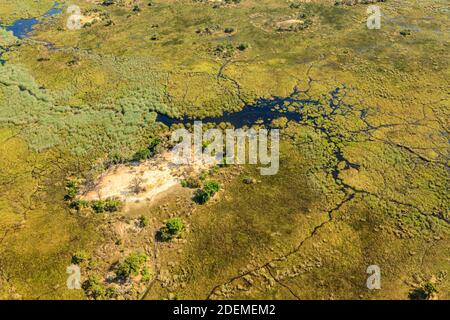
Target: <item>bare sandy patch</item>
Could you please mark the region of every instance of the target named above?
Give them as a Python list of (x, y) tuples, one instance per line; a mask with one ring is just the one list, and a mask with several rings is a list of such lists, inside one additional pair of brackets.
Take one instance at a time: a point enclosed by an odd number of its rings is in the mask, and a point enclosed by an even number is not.
[(162, 195), (175, 187), (180, 185), (181, 180), (191, 175), (198, 174), (202, 171), (211, 167), (215, 163), (207, 162), (197, 162), (190, 164), (176, 164), (173, 160), (173, 156), (172, 152), (165, 152), (149, 160), (133, 164), (122, 164), (113, 166), (103, 173), (97, 180), (93, 187), (83, 190), (80, 199), (91, 201), (112, 198), (117, 198), (126, 204), (142, 202), (151, 202), (158, 196)]

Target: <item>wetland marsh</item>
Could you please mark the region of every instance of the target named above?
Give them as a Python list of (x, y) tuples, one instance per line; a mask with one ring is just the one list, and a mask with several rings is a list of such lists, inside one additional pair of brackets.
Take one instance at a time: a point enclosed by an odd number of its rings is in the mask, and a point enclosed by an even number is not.
[[(450, 186), (449, 110), (450, 64), (448, 4), (444, 1), (389, 0), (377, 3), (382, 13), (381, 29), (367, 29), (367, 4), (346, 5), (329, 0), (301, 1), (250, 0), (218, 3), (191, 0), (29, 1), (0, 0), (0, 202), (0, 299), (378, 299), (450, 299)], [(160, 158), (174, 146), (170, 135), (178, 128), (192, 129), (193, 120), (202, 120), (206, 128), (280, 129), (280, 171), (274, 176), (261, 176), (256, 166), (222, 164), (183, 172), (175, 178)], [(367, 266), (378, 265), (383, 273), (381, 290), (367, 289)], [(66, 268), (72, 264), (80, 266), (82, 290), (68, 289)], [(81, 29), (67, 29), (68, 6), (79, 6)], [(126, 193), (131, 201), (116, 198)]]

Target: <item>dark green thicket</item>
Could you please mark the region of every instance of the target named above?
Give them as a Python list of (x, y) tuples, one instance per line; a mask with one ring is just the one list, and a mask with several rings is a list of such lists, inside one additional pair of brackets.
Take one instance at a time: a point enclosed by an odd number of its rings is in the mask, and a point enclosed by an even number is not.
[(159, 230), (157, 234), (157, 238), (161, 241), (168, 241), (175, 238), (180, 237), (185, 227), (183, 222), (181, 218), (172, 218), (167, 220), (166, 224)]

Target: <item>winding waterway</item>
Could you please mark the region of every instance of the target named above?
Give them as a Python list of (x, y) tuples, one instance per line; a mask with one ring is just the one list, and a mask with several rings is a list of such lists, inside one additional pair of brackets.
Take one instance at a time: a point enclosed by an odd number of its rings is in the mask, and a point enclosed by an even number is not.
[[(196, 121), (201, 121), (204, 123), (229, 123), (236, 128), (241, 128), (245, 126), (249, 127), (255, 124), (263, 124), (270, 127), (272, 121), (278, 118), (283, 117), (290, 121), (300, 121), (303, 117), (301, 110), (304, 106), (312, 105), (317, 106), (324, 102), (314, 99), (304, 99), (298, 98), (300, 92), (296, 87), (291, 94), (285, 97), (274, 96), (270, 98), (259, 98), (254, 103), (244, 106), (242, 110), (237, 112), (225, 112), (223, 115), (215, 117), (197, 118), (184, 117), (180, 118), (173, 118), (162, 114), (158, 114), (157, 121), (161, 122), (168, 126), (176, 124), (192, 124)], [(331, 97), (329, 101), (331, 107), (334, 100), (339, 94), (341, 88), (337, 88), (330, 93)]]

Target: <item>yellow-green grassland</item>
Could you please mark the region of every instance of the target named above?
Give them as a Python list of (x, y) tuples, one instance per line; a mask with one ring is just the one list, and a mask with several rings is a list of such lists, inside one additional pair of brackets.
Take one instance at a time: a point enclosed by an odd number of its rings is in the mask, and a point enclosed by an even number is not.
[[(373, 1), (382, 11), (381, 29), (367, 29), (367, 4), (347, 5), (335, 0), (252, 0), (230, 1), (184, 0), (57, 0), (61, 13), (45, 15), (56, 2), (28, 0), (0, 0), (0, 59), (5, 60), (0, 69), (0, 299), (450, 299), (450, 150), (449, 146), (450, 110), (450, 20), (447, 0), (399, 0)], [(283, 102), (279, 117), (269, 124), (281, 132), (279, 173), (262, 177), (256, 165), (221, 165), (190, 177), (202, 187), (212, 180), (220, 183), (220, 190), (204, 205), (191, 200), (196, 187), (179, 186), (159, 196), (155, 201), (124, 207), (117, 204), (81, 202), (76, 193), (95, 182), (111, 165), (126, 163), (155, 140), (160, 144), (151, 153), (161, 153), (171, 147), (169, 140), (173, 128), (158, 121), (158, 114), (174, 119), (215, 117), (240, 111), (246, 106), (276, 96)], [(5, 29), (17, 20), (36, 17), (39, 21), (27, 37), (19, 38)], [(366, 267), (377, 264), (381, 270), (381, 290), (368, 290)], [(68, 289), (66, 268), (72, 264), (80, 266), (82, 289)], [(80, 7), (81, 28), (67, 28), (71, 4)], [(284, 110), (296, 111), (302, 118), (297, 122), (282, 114)], [(169, 228), (176, 229), (170, 239), (160, 239)], [(217, 128), (232, 127), (231, 123), (216, 123)], [(255, 128), (268, 124), (254, 123)]]

